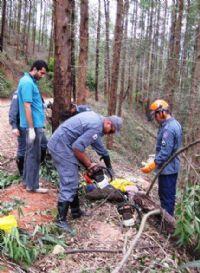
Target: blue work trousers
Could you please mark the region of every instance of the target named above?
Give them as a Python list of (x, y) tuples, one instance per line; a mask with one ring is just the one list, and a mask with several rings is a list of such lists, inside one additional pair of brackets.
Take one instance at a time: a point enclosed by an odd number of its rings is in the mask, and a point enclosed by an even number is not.
[(53, 163), (57, 170), (59, 175), (59, 191), (58, 202), (71, 202), (74, 200), (74, 196), (76, 195), (78, 190), (79, 182), (78, 164), (74, 163), (72, 159), (71, 161), (65, 151), (57, 151), (53, 150), (48, 147), (50, 153), (53, 160)]
[(158, 181), (159, 184), (158, 191), (161, 204), (161, 207), (166, 210), (169, 214), (173, 216), (174, 215), (174, 211), (176, 195), (176, 185), (178, 174), (176, 173), (177, 174), (161, 175), (158, 177)]
[[(26, 148), (26, 128), (19, 128), (20, 134), (17, 139), (18, 143), (17, 152), (17, 158), (23, 157), (25, 156)], [(45, 135), (46, 134), (43, 134), (41, 142), (41, 148), (42, 150), (46, 150), (47, 148), (47, 139)]]
[(27, 140), (28, 138), (28, 129), (26, 132), (26, 149), (24, 166), (23, 181), (26, 186), (31, 190), (34, 190), (39, 188), (39, 171), (41, 156), (41, 143), (44, 133), (44, 129), (42, 128), (34, 128), (36, 136), (36, 137), (33, 143), (29, 144)]
[(18, 143), (17, 152), (17, 158), (23, 157), (25, 156), (26, 146), (26, 128), (19, 128), (19, 130), (20, 134), (17, 139)]

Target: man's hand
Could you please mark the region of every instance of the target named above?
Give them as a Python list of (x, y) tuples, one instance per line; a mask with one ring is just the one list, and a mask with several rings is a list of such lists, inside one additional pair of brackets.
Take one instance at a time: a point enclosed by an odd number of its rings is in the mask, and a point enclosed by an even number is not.
[(88, 172), (88, 175), (91, 176), (92, 176), (96, 173), (98, 173), (101, 169), (102, 171), (102, 166), (96, 163), (91, 163), (89, 167), (87, 168)]
[(12, 133), (15, 137), (19, 137), (20, 136), (20, 132), (19, 129), (15, 128), (16, 129), (12, 129)]
[(153, 162), (147, 163), (143, 168), (139, 169), (144, 173), (148, 173), (154, 170), (156, 167), (155, 161), (151, 161)]
[(28, 143), (31, 144), (34, 142), (36, 136), (34, 128), (29, 128), (28, 131)]

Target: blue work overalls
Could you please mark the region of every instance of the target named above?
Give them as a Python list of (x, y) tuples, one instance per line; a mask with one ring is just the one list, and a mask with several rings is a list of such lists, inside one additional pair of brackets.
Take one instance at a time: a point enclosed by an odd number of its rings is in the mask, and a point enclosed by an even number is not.
[(79, 183), (79, 179), (78, 168), (79, 163), (77, 159), (74, 154), (73, 149), (75, 148), (83, 152), (90, 144), (97, 153), (102, 155), (107, 154), (107, 150), (105, 149), (101, 139), (103, 135), (103, 117), (96, 113), (92, 111), (87, 111), (78, 114), (63, 122), (53, 134), (50, 139), (48, 143), (48, 149), (51, 154), (54, 164), (59, 174), (60, 184), (59, 196), (58, 201), (61, 202), (72, 202), (77, 192)]
[[(157, 138), (156, 151), (155, 162), (159, 169), (180, 147), (182, 143), (182, 129), (180, 124), (175, 118), (171, 117), (162, 123), (158, 131)], [(176, 186), (177, 178), (180, 167), (180, 161), (177, 155), (167, 166), (166, 166), (159, 176), (158, 179), (159, 184), (158, 191), (161, 204), (161, 207), (167, 211), (170, 215), (174, 216), (174, 210), (176, 194)]]

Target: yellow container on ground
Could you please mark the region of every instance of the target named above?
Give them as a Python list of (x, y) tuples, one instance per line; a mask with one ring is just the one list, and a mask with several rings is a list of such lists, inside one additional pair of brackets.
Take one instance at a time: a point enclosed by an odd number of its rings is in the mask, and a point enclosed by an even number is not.
[(2, 230), (6, 232), (7, 233), (11, 233), (12, 229), (17, 227), (17, 221), (15, 217), (16, 216), (10, 215), (2, 217), (0, 219), (0, 230)]

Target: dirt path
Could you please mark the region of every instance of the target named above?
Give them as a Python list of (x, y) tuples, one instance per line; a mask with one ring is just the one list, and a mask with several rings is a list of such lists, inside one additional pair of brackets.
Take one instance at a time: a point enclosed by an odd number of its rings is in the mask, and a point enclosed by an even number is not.
[(14, 159), (16, 154), (17, 140), (12, 134), (11, 126), (9, 125), (8, 116), (9, 108), (10, 104), (10, 100), (6, 99), (0, 99), (0, 120), (1, 118), (0, 125), (0, 161), (1, 163), (11, 159), (11, 162), (7, 165), (8, 170), (12, 171), (16, 171), (16, 167), (13, 159)]

